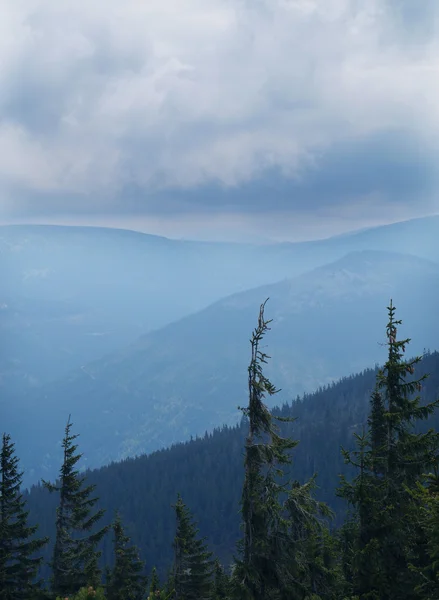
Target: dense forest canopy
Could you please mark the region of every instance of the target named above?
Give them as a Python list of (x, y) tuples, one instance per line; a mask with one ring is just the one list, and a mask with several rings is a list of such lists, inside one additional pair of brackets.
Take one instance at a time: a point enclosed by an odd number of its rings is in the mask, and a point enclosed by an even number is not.
[(34, 486), (28, 493), (19, 491), (22, 477), (11, 437), (4, 435), (1, 467), (0, 564), (0, 598), (72, 597), (143, 598), (148, 594), (162, 598), (251, 599), (412, 599), (435, 599), (439, 589), (436, 534), (439, 497), (437, 478), (438, 440), (437, 393), (439, 389), (439, 353), (431, 353), (412, 359), (405, 358), (409, 341), (398, 337), (399, 322), (392, 304), (388, 307), (387, 343), (388, 357), (384, 367), (352, 376), (270, 411), (264, 400), (277, 391), (263, 372), (269, 358), (259, 346), (271, 322), (265, 320), (263, 304), (253, 336), (249, 378), (249, 402), (239, 426), (222, 428), (184, 444), (82, 474), (77, 469), (81, 456), (70, 421), (65, 429), (63, 461), (57, 482)]

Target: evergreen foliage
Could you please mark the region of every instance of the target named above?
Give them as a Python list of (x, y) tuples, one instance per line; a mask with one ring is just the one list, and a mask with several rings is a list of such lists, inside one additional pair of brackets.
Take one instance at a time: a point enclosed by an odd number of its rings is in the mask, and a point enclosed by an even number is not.
[(112, 526), (113, 534), (113, 540), (115, 561), (112, 569), (108, 574), (106, 588), (106, 592), (107, 600), (141, 600), (145, 597), (147, 588), (147, 578), (143, 575), (144, 567), (144, 563), (140, 560), (137, 548), (129, 545), (130, 539), (125, 533), (120, 516), (118, 514)]
[(332, 518), (332, 513), (327, 505), (315, 499), (314, 494), (315, 486), (315, 476), (303, 485), (296, 481), (292, 484), (286, 503), (290, 545), (289, 552), (289, 564), (285, 567), (289, 570), (291, 582), (287, 590), (286, 598), (301, 600), (312, 598), (316, 600), (338, 600), (344, 588), (344, 581), (336, 543), (329, 534), (328, 520)]
[[(87, 586), (89, 587), (84, 587), (79, 590), (77, 594), (72, 597), (68, 598), (68, 600), (106, 600), (104, 593), (103, 587), (94, 588), (91, 586)], [(57, 597), (57, 600), (67, 600), (63, 597)]]
[(155, 566), (154, 566), (151, 573), (151, 583), (150, 581), (148, 600), (170, 600), (174, 595), (174, 581), (173, 572), (169, 573), (167, 580), (162, 588), (157, 570)]
[(263, 365), (267, 363), (268, 355), (260, 350), (260, 345), (269, 327), (270, 321), (266, 321), (264, 314), (266, 301), (260, 308), (258, 323), (251, 339), (251, 358), (248, 370), (249, 405), (242, 411), (248, 422), (248, 433), (245, 445), (245, 476), (242, 495), (243, 540), (240, 545), (241, 558), (237, 561), (233, 579), (235, 597), (252, 600), (281, 599), (301, 600), (320, 590), (324, 569), (318, 569), (316, 561), (322, 549), (319, 534), (323, 530), (318, 516), (330, 516), (327, 507), (313, 498), (314, 479), (302, 485), (297, 481), (283, 483), (284, 473), (283, 467), (291, 463), (290, 452), (299, 442), (282, 436), (276, 422), (290, 422), (294, 419), (273, 416), (264, 402), (265, 395), (274, 395), (278, 391), (263, 372)]
[(438, 470), (436, 467), (433, 472), (429, 473), (426, 477), (425, 485), (418, 482), (415, 490), (411, 490), (412, 497), (418, 507), (417, 520), (415, 523), (420, 527), (423, 534), (423, 544), (417, 549), (423, 552), (424, 562), (416, 564), (411, 563), (409, 567), (411, 571), (415, 576), (417, 582), (415, 587), (415, 591), (418, 598), (422, 599), (433, 600), (439, 597), (439, 477)]
[(223, 567), (217, 558), (214, 563), (214, 587), (213, 600), (225, 600), (229, 597), (230, 589), (230, 580)]
[[(81, 476), (75, 466), (80, 459), (68, 419), (63, 442), (64, 458), (57, 485), (43, 482), (48, 491), (60, 493), (53, 527), (52, 598), (76, 600), (143, 600), (148, 592), (148, 600), (437, 600), (439, 593), (439, 439), (436, 410), (439, 403), (435, 395), (439, 386), (439, 355), (425, 356), (435, 368), (431, 379), (422, 371), (415, 377), (415, 368), (422, 358), (404, 359), (408, 338), (399, 342), (393, 302), (388, 307), (387, 339), (388, 357), (383, 369), (344, 381), (272, 413), (264, 401), (278, 391), (262, 371), (269, 357), (260, 348), (270, 323), (264, 316), (265, 302), (260, 308), (258, 323), (251, 338), (251, 358), (248, 370), (248, 403), (241, 424), (159, 453)], [(21, 475), (9, 436), (4, 435), (1, 458), (0, 517), (0, 600), (36, 599), (44, 595), (35, 578), (46, 539), (35, 540), (36, 526), (29, 526), (24, 497), (20, 492)], [(155, 483), (164, 480), (175, 484), (185, 482), (189, 496), (204, 516), (202, 532), (222, 531), (221, 543), (212, 535), (212, 547), (231, 546), (239, 498), (232, 494), (241, 486), (242, 538), (238, 544), (239, 558), (232, 561), (230, 574), (221, 564), (229, 565), (229, 556), (215, 557), (179, 493), (175, 504), (176, 530), (171, 525), (163, 494)], [(330, 531), (329, 523), (333, 513), (319, 495), (315, 472), (320, 466), (319, 479), (329, 497), (339, 464), (334, 448), (352, 437), (356, 448), (342, 450), (348, 471), (341, 479), (338, 502), (333, 503), (339, 514)], [(153, 567), (149, 589), (136, 546), (132, 546), (118, 514), (122, 508), (134, 530), (149, 540), (154, 553), (149, 564), (160, 564), (160, 571)], [(169, 528), (174, 529), (174, 560), (172, 572), (166, 577), (161, 550)], [(117, 503), (110, 560), (105, 536), (108, 526), (102, 507)], [(112, 472), (111, 486), (104, 489), (101, 499), (90, 497), (103, 474)], [(142, 506), (158, 521), (153, 533), (143, 520)], [(51, 497), (36, 489), (27, 498), (40, 498), (45, 507)], [(350, 512), (342, 525), (340, 502), (349, 504)], [(107, 583), (102, 586), (101, 563), (107, 562)], [(53, 513), (40, 511), (45, 528)], [(300, 425), (291, 417), (292, 410), (303, 418)], [(296, 478), (291, 479), (292, 451)], [(128, 492), (129, 508), (120, 499)], [(238, 463), (244, 446), (244, 468)], [(368, 409), (360, 402), (368, 393)], [(318, 454), (312, 443), (318, 440)]]
[(205, 540), (198, 537), (198, 530), (193, 521), (189, 510), (183, 502), (179, 494), (175, 508), (177, 525), (174, 543), (174, 564), (173, 581), (175, 600), (209, 600), (212, 596), (212, 586), (213, 566), (212, 553), (208, 551)]
[(29, 600), (39, 597), (41, 591), (40, 584), (36, 580), (37, 572), (43, 558), (36, 554), (47, 544), (48, 539), (39, 539), (35, 537), (38, 527), (28, 525), (28, 512), (20, 489), (22, 478), (22, 474), (19, 469), (19, 461), (15, 454), (15, 447), (8, 434), (3, 434), (0, 461), (0, 600)]
[(149, 591), (153, 594), (158, 590), (160, 589), (160, 582), (157, 571), (156, 567), (154, 566), (151, 573), (151, 581)]
[(241, 553), (241, 559), (237, 561), (234, 577), (235, 595), (254, 600), (262, 600), (270, 597), (271, 588), (283, 589), (287, 586), (285, 564), (290, 560), (286, 550), (288, 542), (287, 525), (279, 497), (286, 489), (278, 480), (284, 474), (280, 467), (291, 462), (286, 451), (295, 447), (297, 442), (279, 435), (274, 419), (264, 402), (266, 393), (271, 396), (279, 392), (263, 372), (263, 365), (267, 363), (268, 355), (260, 350), (260, 344), (269, 328), (270, 321), (266, 321), (264, 315), (266, 301), (260, 308), (258, 322), (251, 339), (251, 358), (248, 370), (248, 388), (249, 398), (248, 407), (241, 409), (248, 422), (248, 433), (245, 444), (245, 475), (241, 499), (243, 538), (239, 546)]
[(100, 509), (93, 513), (92, 509), (99, 499), (89, 497), (95, 489), (93, 485), (84, 486), (85, 478), (74, 468), (82, 455), (76, 453), (77, 447), (73, 441), (79, 436), (71, 433), (72, 424), (69, 416), (62, 445), (64, 458), (60, 471), (59, 485), (54, 485), (47, 482), (43, 482), (49, 492), (59, 492), (59, 503), (56, 516), (56, 531), (52, 562), (52, 592), (64, 597), (76, 593), (82, 588), (97, 587), (101, 581), (100, 570), (98, 564), (101, 553), (96, 548), (108, 530), (108, 526), (96, 530), (96, 526), (104, 514), (104, 510)]
[[(108, 510), (101, 522), (110, 524), (113, 513), (120, 511), (124, 522), (129, 523), (133, 542), (138, 548), (149, 570), (155, 564), (159, 575), (166, 582), (167, 572), (173, 561), (172, 545), (175, 534), (174, 522), (169, 508), (179, 491), (195, 515), (200, 528), (209, 541), (209, 547), (227, 569), (232, 562), (236, 543), (240, 536), (239, 526), (240, 522), (239, 505), (243, 482), (243, 450), (249, 422), (243, 422), (234, 427), (221, 427), (204, 436), (152, 454), (124, 460), (100, 469), (86, 472), (87, 483), (97, 486), (100, 498), (98, 506)], [(273, 410), (274, 415), (298, 417), (294, 422), (280, 423), (283, 435), (301, 440), (294, 450), (294, 478), (305, 483), (316, 473), (318, 486), (315, 490), (316, 498), (330, 505), (336, 515), (331, 528), (342, 526), (345, 513), (345, 501), (335, 495), (339, 473), (345, 473), (350, 480), (354, 468), (345, 464), (339, 446), (354, 450), (354, 431), (360, 433), (368, 418), (370, 396), (375, 387), (377, 370), (371, 369), (360, 374), (348, 377), (327, 387)], [(51, 560), (55, 530), (56, 494), (50, 495), (42, 486), (36, 486), (29, 492), (23, 491), (30, 511), (30, 523), (39, 523), (41, 535), (50, 537), (52, 543), (43, 549), (46, 564)], [(423, 382), (422, 397), (424, 403), (435, 400), (439, 386), (439, 353), (427, 353), (418, 367), (420, 374), (431, 373), (430, 377)], [(113, 558), (112, 544), (105, 541), (102, 547), (102, 566), (112, 566)], [(431, 427), (439, 431), (439, 410), (426, 421), (419, 424), (419, 431)], [(40, 571), (45, 580), (49, 580), (51, 570), (45, 564)]]
[(437, 408), (439, 401), (421, 404), (421, 397), (417, 395), (426, 376), (413, 378), (415, 367), (420, 361), (420, 357), (405, 361), (404, 354), (409, 339), (397, 340), (397, 327), (402, 322), (395, 319), (395, 308), (391, 301), (388, 311), (387, 337), (388, 357), (383, 369), (378, 372), (377, 386), (371, 398), (368, 433), (356, 434), (357, 449), (354, 453), (344, 452), (345, 460), (357, 468), (357, 475), (350, 484), (343, 477), (340, 493), (354, 507), (354, 517), (346, 531), (352, 547), (349, 551), (352, 562), (348, 567), (353, 591), (361, 600), (409, 600), (417, 598), (415, 573), (425, 559), (422, 555), (423, 539), (422, 528), (416, 526), (419, 508), (413, 494), (423, 482), (423, 473), (433, 468), (438, 464), (439, 435), (431, 429), (425, 432), (416, 432), (415, 427), (419, 421), (427, 419)]

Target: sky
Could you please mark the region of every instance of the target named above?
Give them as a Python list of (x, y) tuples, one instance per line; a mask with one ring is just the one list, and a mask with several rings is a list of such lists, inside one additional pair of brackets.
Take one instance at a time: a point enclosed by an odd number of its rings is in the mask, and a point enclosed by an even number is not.
[(178, 238), (288, 240), (311, 239), (350, 230), (439, 212), (437, 155), (439, 144), (439, 2), (435, 0), (153, 0), (96, 0), (86, 3), (69, 0), (0, 0), (0, 223), (24, 222), (99, 225), (136, 229)]

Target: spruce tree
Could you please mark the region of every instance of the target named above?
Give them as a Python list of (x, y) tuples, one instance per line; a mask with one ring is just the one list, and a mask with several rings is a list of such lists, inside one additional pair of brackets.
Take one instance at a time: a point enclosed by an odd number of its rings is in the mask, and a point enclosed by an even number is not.
[(179, 494), (175, 508), (177, 525), (174, 543), (174, 566), (173, 579), (175, 600), (206, 600), (212, 598), (213, 588), (213, 568), (212, 553), (208, 551), (205, 540), (198, 537), (199, 532), (194, 523), (189, 510), (183, 502)]
[(81, 588), (90, 586), (94, 588), (99, 586), (101, 578), (100, 570), (98, 565), (101, 552), (96, 548), (108, 530), (109, 526), (99, 529), (95, 529), (104, 514), (105, 510), (99, 510), (93, 514), (93, 507), (98, 501), (98, 497), (90, 497), (96, 487), (91, 485), (84, 487), (85, 478), (74, 468), (83, 454), (77, 454), (77, 446), (73, 441), (79, 436), (71, 433), (72, 424), (69, 418), (65, 428), (65, 433), (62, 445), (64, 457), (60, 472), (58, 486), (43, 481), (44, 486), (51, 492), (59, 492), (59, 504), (57, 509), (55, 541), (51, 565), (52, 569), (52, 592), (63, 597), (77, 593)]
[(418, 393), (426, 376), (417, 379), (413, 377), (416, 365), (421, 361), (421, 356), (405, 361), (404, 354), (410, 339), (397, 340), (397, 328), (402, 322), (395, 319), (395, 308), (392, 302), (388, 308), (388, 322), (386, 330), (388, 350), (388, 358), (382, 370), (378, 373), (376, 390), (372, 393), (368, 426), (368, 432), (362, 436), (356, 435), (358, 450), (353, 453), (344, 452), (346, 461), (357, 469), (357, 475), (350, 484), (343, 478), (340, 494), (347, 499), (354, 509), (354, 519), (351, 525), (351, 539), (352, 549), (348, 551), (353, 558), (350, 568), (353, 590), (362, 600), (410, 600), (416, 598), (414, 572), (423, 558), (419, 551), (422, 545), (422, 530), (416, 525), (418, 510), (413, 494), (423, 479), (423, 473), (434, 467), (438, 461), (439, 435), (431, 430), (420, 434), (415, 428), (419, 422), (428, 418), (439, 405), (439, 401), (423, 404)]
[(266, 395), (272, 396), (279, 392), (263, 372), (263, 366), (269, 357), (259, 348), (271, 321), (266, 321), (264, 315), (266, 300), (260, 307), (258, 322), (251, 339), (251, 358), (248, 370), (248, 384), (249, 402), (247, 408), (241, 409), (249, 427), (245, 445), (245, 473), (241, 505), (243, 537), (239, 545), (240, 557), (236, 562), (232, 580), (234, 596), (240, 600), (295, 599), (301, 600), (308, 597), (312, 583), (311, 568), (316, 555), (307, 552), (311, 547), (308, 543), (312, 536), (317, 540), (317, 531), (322, 528), (318, 518), (327, 515), (327, 509), (312, 497), (313, 481), (302, 485), (297, 482), (284, 481), (284, 468), (291, 463), (290, 451), (299, 443), (287, 437), (282, 437), (277, 422), (294, 421), (290, 418), (281, 418), (273, 416), (264, 402)]
[(244, 418), (248, 420), (248, 433), (245, 444), (245, 457), (244, 464), (245, 474), (241, 504), (243, 538), (238, 546), (241, 556), (236, 562), (233, 578), (235, 596), (251, 600), (265, 600), (270, 597), (271, 589), (280, 589), (285, 587), (286, 572), (284, 567), (288, 559), (283, 542), (288, 539), (287, 527), (279, 497), (286, 488), (277, 482), (282, 475), (281, 465), (289, 464), (290, 460), (286, 452), (295, 447), (297, 442), (281, 437), (273, 417), (264, 402), (266, 393), (271, 397), (279, 391), (263, 373), (263, 365), (267, 363), (268, 355), (260, 350), (260, 344), (269, 328), (270, 321), (266, 321), (263, 314), (267, 300), (261, 305), (258, 320), (258, 324), (251, 337), (251, 358), (248, 370), (248, 390), (249, 400), (247, 408), (241, 408)]
[(281, 593), (279, 597), (291, 600), (341, 600), (345, 586), (340, 557), (335, 541), (330, 535), (327, 522), (333, 515), (329, 508), (323, 503), (314, 498), (315, 476), (303, 485), (296, 481), (292, 485), (286, 502), (289, 543), (286, 554), (289, 560), (288, 570), (290, 582)]
[(149, 590), (151, 594), (153, 594), (159, 590), (160, 590), (160, 582), (157, 571), (156, 567), (154, 566), (151, 573), (151, 580)]
[(22, 481), (22, 474), (18, 466), (19, 462), (15, 454), (15, 448), (9, 435), (3, 433), (0, 460), (0, 600), (30, 600), (38, 597), (41, 590), (40, 583), (36, 581), (38, 569), (43, 558), (35, 555), (47, 544), (48, 539), (39, 539), (35, 538), (38, 526), (28, 526), (28, 513), (20, 489)]
[(218, 560), (215, 560), (214, 565), (214, 589), (213, 600), (227, 600), (229, 593), (229, 578), (226, 573), (224, 569)]
[(424, 484), (418, 483), (417, 489), (412, 491), (412, 496), (418, 507), (417, 522), (423, 533), (423, 540), (418, 547), (418, 551), (423, 554), (423, 559), (416, 564), (411, 563), (409, 566), (416, 579), (415, 591), (418, 599), (429, 600), (436, 600), (439, 596), (439, 471), (436, 467), (433, 472), (427, 474)]
[(140, 560), (137, 548), (129, 545), (130, 539), (125, 533), (121, 520), (120, 515), (117, 515), (112, 527), (113, 531), (114, 556), (115, 558), (114, 565), (107, 578), (106, 591), (107, 600), (141, 600), (145, 597), (147, 589), (147, 579), (144, 574), (144, 563)]

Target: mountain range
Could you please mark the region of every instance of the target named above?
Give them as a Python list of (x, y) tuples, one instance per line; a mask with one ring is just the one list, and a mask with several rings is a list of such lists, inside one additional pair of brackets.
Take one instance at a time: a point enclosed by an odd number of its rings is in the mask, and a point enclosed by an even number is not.
[(0, 338), (0, 392), (6, 396), (58, 379), (71, 371), (133, 342), (140, 336), (205, 308), (214, 302), (231, 294), (296, 276), (339, 259), (352, 251), (375, 250), (409, 253), (425, 259), (436, 260), (439, 256), (439, 217), (430, 217), (366, 230), (315, 242), (262, 245), (178, 241), (130, 231), (89, 227), (36, 226), (0, 226)]
[(238, 406), (246, 402), (246, 371), (249, 358), (249, 336), (255, 323), (260, 303), (269, 297), (266, 314), (273, 319), (272, 330), (266, 340), (272, 359), (266, 372), (282, 390), (275, 402), (288, 402), (298, 395), (328, 384), (342, 376), (376, 364), (384, 359), (386, 307), (392, 297), (398, 309), (398, 316), (405, 321), (410, 315), (410, 332), (415, 332), (412, 348), (414, 352), (435, 348), (439, 337), (439, 320), (436, 310), (436, 299), (439, 293), (439, 265), (423, 258), (395, 253), (376, 251), (360, 251), (296, 277), (229, 296), (198, 312), (145, 335), (123, 349), (87, 364), (63, 377), (24, 394), (14, 396), (14, 403), (5, 407), (10, 429), (18, 443), (29, 481), (53, 474), (59, 459), (59, 440), (67, 417), (70, 412), (84, 438), (84, 449), (88, 466), (93, 467), (167, 446), (223, 424), (235, 424), (239, 417)]

